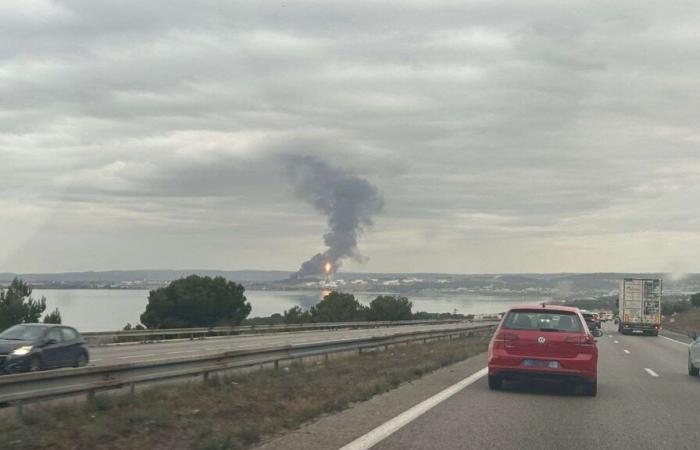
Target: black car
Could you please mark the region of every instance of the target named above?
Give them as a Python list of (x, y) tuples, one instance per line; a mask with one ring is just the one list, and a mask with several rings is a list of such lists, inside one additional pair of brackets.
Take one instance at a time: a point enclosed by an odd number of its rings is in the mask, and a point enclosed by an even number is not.
[(11, 327), (0, 333), (0, 373), (11, 373), (29, 371), (36, 371), (50, 368), (67, 367), (79, 367), (87, 365), (89, 361), (89, 354), (88, 349), (83, 339), (75, 329), (67, 326), (50, 324), (19, 324)]
[(601, 328), (601, 324), (599, 320), (597, 320), (595, 313), (581, 309), (581, 313), (584, 318), (589, 329), (593, 333)]

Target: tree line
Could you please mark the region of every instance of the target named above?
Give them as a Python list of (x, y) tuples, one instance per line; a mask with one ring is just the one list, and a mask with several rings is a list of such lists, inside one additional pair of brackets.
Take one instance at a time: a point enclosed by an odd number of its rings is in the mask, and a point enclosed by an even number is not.
[[(17, 324), (26, 323), (38, 323), (46, 308), (46, 300), (44, 296), (39, 299), (34, 299), (32, 295), (32, 288), (25, 282), (18, 278), (14, 278), (10, 285), (5, 289), (0, 290), (0, 331)], [(43, 323), (61, 323), (61, 316), (57, 307), (55, 310), (45, 315), (43, 319)]]
[[(379, 295), (366, 306), (361, 303), (351, 293), (331, 292), (315, 305), (308, 309), (295, 306), (281, 313), (267, 317), (248, 319), (252, 308), (245, 295), (245, 288), (241, 285), (220, 277), (211, 278), (192, 275), (185, 278), (171, 282), (168, 286), (150, 291), (146, 310), (141, 316), (141, 323), (148, 328), (171, 328), (233, 326), (243, 324), (286, 324), (338, 322), (375, 321), (396, 321), (418, 319), (452, 318), (457, 316), (450, 314), (435, 314), (412, 311), (413, 303), (403, 296)], [(128, 323), (126, 329), (133, 329)]]

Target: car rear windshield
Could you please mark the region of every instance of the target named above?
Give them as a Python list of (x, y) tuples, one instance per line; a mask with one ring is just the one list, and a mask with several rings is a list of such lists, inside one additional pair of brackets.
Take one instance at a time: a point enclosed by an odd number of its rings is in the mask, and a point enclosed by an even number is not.
[(582, 332), (582, 326), (578, 316), (572, 313), (548, 311), (516, 311), (509, 312), (504, 321), (503, 328), (518, 330), (530, 330), (570, 332)]

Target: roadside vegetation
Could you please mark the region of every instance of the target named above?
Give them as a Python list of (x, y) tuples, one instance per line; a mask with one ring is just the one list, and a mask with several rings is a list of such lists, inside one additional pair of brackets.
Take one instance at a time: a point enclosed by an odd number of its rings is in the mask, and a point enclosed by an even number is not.
[[(32, 289), (27, 283), (20, 279), (15, 278), (7, 288), (0, 291), (0, 331), (17, 324), (26, 323), (37, 323), (46, 309), (46, 300), (43, 296), (39, 299), (34, 299), (32, 295)], [(45, 323), (61, 323), (61, 316), (57, 308), (43, 319)]]
[(363, 401), (440, 368), (484, 352), (488, 343), (489, 336), (474, 337), (397, 347), (388, 350), (364, 353), (358, 356), (333, 359), (322, 364), (308, 365), (295, 364), (289, 367), (235, 376), (212, 378), (205, 384), (194, 382), (180, 385), (158, 386), (147, 388), (133, 395), (100, 394), (86, 404), (39, 405), (26, 407), (22, 416), (10, 414), (0, 422), (3, 449), (123, 449), (132, 448), (169, 449), (246, 449), (267, 438), (292, 429), (323, 414), (341, 411), (355, 402)]
[(662, 327), (669, 330), (684, 334), (691, 332), (700, 332), (700, 292), (685, 299), (678, 299), (675, 301), (668, 301), (665, 297), (662, 306), (662, 315), (663, 313)]
[(334, 291), (330, 292), (317, 304), (308, 309), (295, 306), (282, 312), (266, 317), (248, 317), (252, 308), (244, 294), (246, 290), (243, 286), (220, 277), (212, 278), (192, 275), (185, 278), (171, 282), (168, 286), (151, 291), (149, 295), (146, 311), (141, 315), (141, 323), (134, 326), (128, 324), (122, 329), (127, 330), (146, 328), (152, 329), (165, 328), (211, 327), (220, 326), (294, 324), (340, 322), (421, 320), (438, 319), (470, 319), (474, 316), (447, 313), (439, 314), (412, 311), (412, 303), (408, 298), (401, 296), (379, 295), (367, 305), (361, 304), (353, 294)]

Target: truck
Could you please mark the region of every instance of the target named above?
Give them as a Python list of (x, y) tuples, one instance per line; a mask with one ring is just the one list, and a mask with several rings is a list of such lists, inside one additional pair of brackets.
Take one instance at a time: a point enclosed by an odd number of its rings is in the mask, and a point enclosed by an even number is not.
[(640, 333), (658, 336), (660, 328), (662, 292), (662, 280), (655, 279), (624, 278), (620, 283), (618, 302), (619, 312), (619, 320), (618, 331), (622, 334)]

